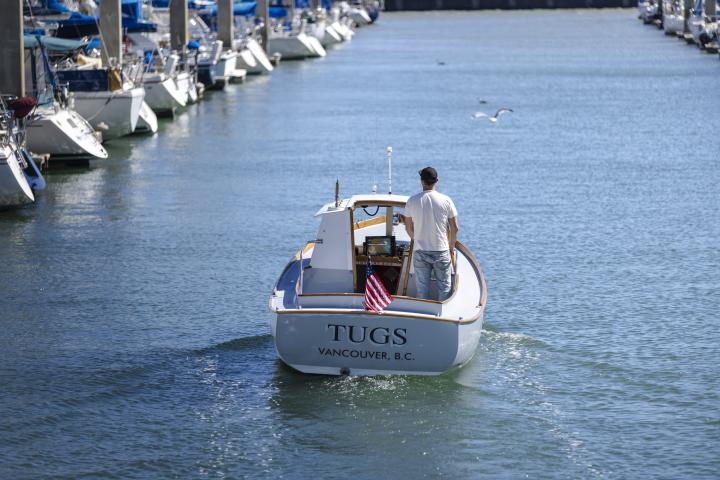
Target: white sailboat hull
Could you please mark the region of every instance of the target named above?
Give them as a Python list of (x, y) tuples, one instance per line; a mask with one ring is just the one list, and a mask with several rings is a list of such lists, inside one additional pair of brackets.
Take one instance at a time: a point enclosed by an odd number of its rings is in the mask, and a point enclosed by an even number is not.
[(242, 66), (247, 70), (248, 74), (266, 74), (272, 72), (274, 68), (267, 55), (264, 50), (257, 41), (253, 39), (249, 39), (246, 45), (247, 50), (251, 53), (255, 61), (255, 66)]
[(354, 35), (354, 31), (346, 25), (343, 24), (335, 20), (330, 26), (339, 34), (343, 37), (343, 41), (350, 41)]
[(30, 151), (38, 153), (46, 153), (58, 157), (81, 158), (94, 158), (105, 159), (109, 155), (95, 135), (90, 124), (75, 111), (66, 109), (52, 110), (41, 110), (26, 126), (26, 145)]
[(110, 92), (73, 92), (76, 111), (89, 121), (92, 127), (102, 132), (103, 140), (108, 140), (133, 133), (136, 127), (145, 93), (143, 88), (134, 88)]
[(249, 72), (250, 69), (256, 68), (258, 63), (252, 53), (249, 49), (246, 48), (239, 51), (236, 63), (236, 66)]
[(171, 115), (176, 109), (186, 107), (188, 96), (187, 86), (185, 89), (181, 89), (172, 78), (163, 78), (158, 76), (155, 78), (145, 79), (143, 86), (145, 90), (145, 101), (153, 111), (160, 115)]
[(157, 116), (147, 103), (143, 101), (142, 103), (138, 120), (134, 133), (156, 133), (158, 129), (158, 123)]
[(16, 152), (9, 145), (2, 145), (0, 148), (0, 207), (18, 206), (34, 202), (35, 198), (31, 188), (16, 157)]
[(305, 33), (291, 36), (270, 38), (268, 41), (268, 50), (271, 54), (280, 53), (283, 60), (291, 60), (304, 59), (309, 57), (318, 56), (310, 41), (310, 39)]
[(340, 43), (344, 41), (343, 37), (336, 29), (333, 25), (326, 25), (324, 29), (322, 38), (320, 39), (322, 46), (328, 46)]
[(352, 19), (358, 26), (369, 25), (367, 24), (373, 23), (367, 12), (363, 9), (355, 8), (351, 8), (348, 13), (348, 17)]
[(237, 52), (233, 51), (225, 51), (220, 57), (216, 65), (216, 81), (214, 87), (218, 88), (223, 88), (231, 79), (234, 75), (237, 63)]
[(197, 102), (199, 98), (194, 78), (187, 72), (179, 72), (176, 78), (176, 81), (179, 91), (184, 92), (187, 97), (187, 104), (192, 104)]
[(313, 36), (308, 36), (307, 39), (314, 53), (309, 57), (326, 57), (326, 51), (319, 40)]

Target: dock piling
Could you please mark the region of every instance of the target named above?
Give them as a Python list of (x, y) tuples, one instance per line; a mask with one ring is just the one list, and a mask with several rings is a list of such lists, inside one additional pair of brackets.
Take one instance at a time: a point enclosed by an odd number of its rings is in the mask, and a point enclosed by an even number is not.
[(25, 95), (24, 74), (24, 51), (23, 28), (23, 0), (7, 0), (3, 6), (3, 15), (0, 15), (0, 56), (3, 60), (4, 68), (0, 68), (0, 93), (14, 95), (21, 97)]
[(704, 2), (705, 12), (704, 12), (706, 16), (707, 17), (712, 20), (716, 18), (717, 14), (717, 5), (715, 1), (709, 1), (705, 0)]
[(222, 41), (225, 49), (233, 49), (234, 25), (233, 4), (233, 0), (217, 0), (217, 5), (218, 39)]
[(257, 0), (256, 5), (256, 17), (260, 19), (262, 23), (261, 34), (261, 39), (262, 47), (268, 54), (268, 40), (269, 18), (269, 4), (268, 0)]
[(170, 3), (170, 34), (171, 48), (179, 52), (185, 52), (185, 48), (188, 42), (188, 6), (186, 1), (174, 1)]
[(102, 45), (101, 54), (104, 65), (122, 65), (122, 40), (121, 7), (121, 0), (103, 0), (99, 6), (99, 23)]

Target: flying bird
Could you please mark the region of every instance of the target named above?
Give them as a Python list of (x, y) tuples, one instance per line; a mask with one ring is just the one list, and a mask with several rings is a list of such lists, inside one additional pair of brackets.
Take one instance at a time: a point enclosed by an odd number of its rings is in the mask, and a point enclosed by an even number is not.
[(507, 112), (513, 113), (513, 110), (508, 108), (502, 108), (497, 110), (495, 114), (492, 116), (484, 112), (476, 112), (470, 117), (475, 120), (485, 117), (492, 123), (496, 123), (501, 115)]
[(478, 103), (481, 104), (486, 104), (489, 102), (486, 100), (482, 99), (478, 99)]

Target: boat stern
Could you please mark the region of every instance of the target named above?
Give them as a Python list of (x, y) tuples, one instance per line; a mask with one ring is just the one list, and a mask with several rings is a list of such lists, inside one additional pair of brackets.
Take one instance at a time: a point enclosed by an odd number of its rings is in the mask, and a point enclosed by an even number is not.
[(379, 314), (359, 312), (354, 314), (337, 314), (299, 311), (278, 312), (274, 331), (276, 348), (281, 359), (290, 366), (304, 373), (339, 375), (373, 375), (396, 374), (437, 375), (468, 361), (475, 349), (480, 332), (479, 324), (474, 340), (469, 342), (465, 337), (460, 344), (461, 329), (468, 328), (456, 322), (426, 319), (400, 317), (389, 314)]

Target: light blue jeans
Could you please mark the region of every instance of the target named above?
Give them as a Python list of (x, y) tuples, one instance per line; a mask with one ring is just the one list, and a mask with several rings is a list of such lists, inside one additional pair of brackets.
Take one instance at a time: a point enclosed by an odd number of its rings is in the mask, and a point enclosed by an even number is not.
[(415, 278), (417, 289), (417, 298), (430, 299), (431, 279), (431, 274), (434, 273), (436, 283), (438, 292), (438, 300), (442, 301), (448, 298), (451, 292), (451, 259), (449, 251), (423, 251), (419, 250), (414, 252), (413, 257), (413, 263), (415, 274)]

